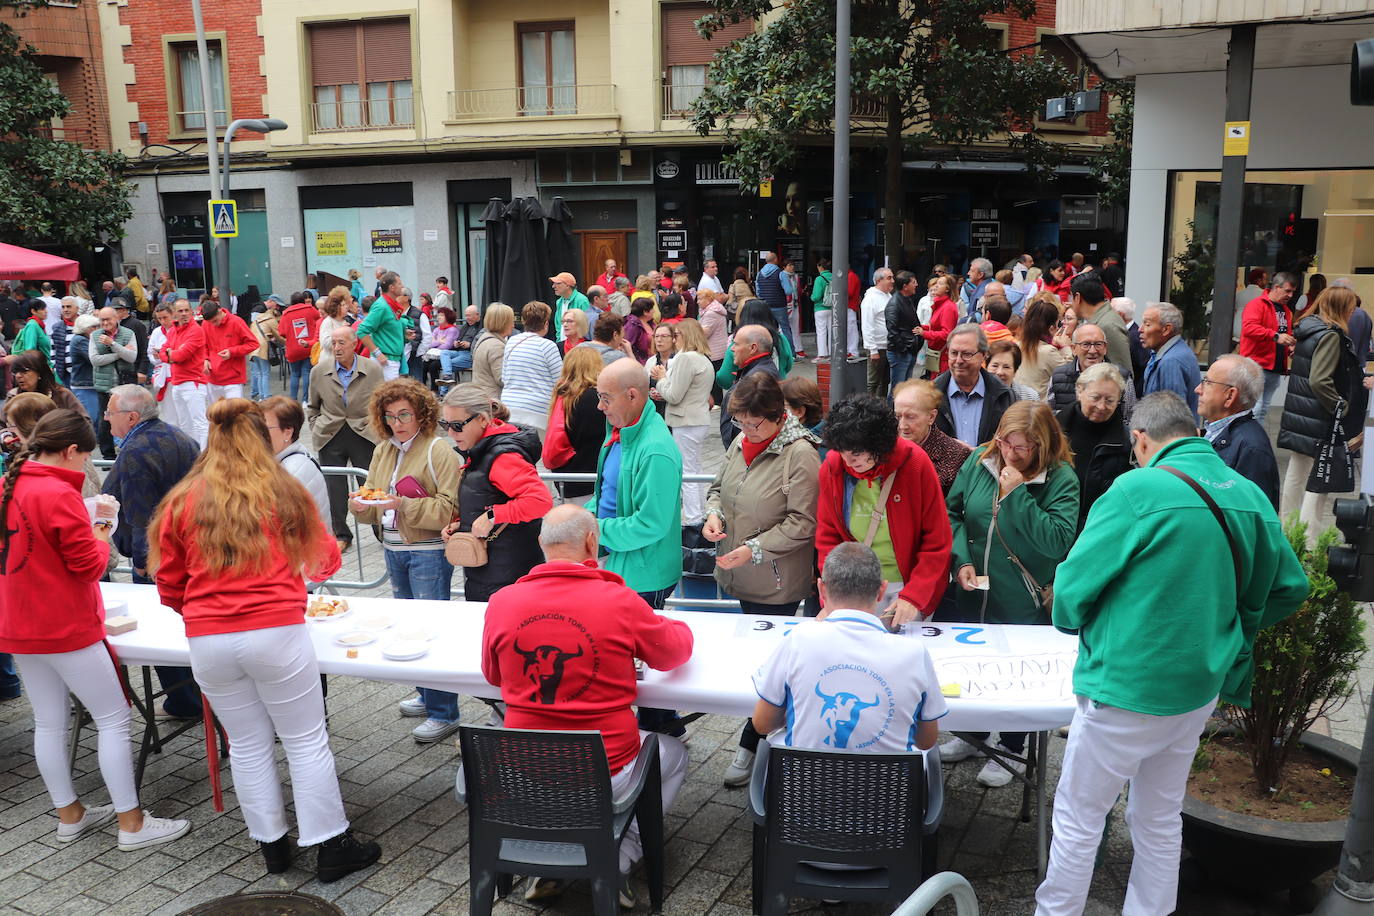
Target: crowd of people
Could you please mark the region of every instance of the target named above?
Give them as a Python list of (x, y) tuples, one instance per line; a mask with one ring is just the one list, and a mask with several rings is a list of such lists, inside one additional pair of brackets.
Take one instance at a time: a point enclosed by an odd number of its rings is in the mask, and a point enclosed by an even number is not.
[[(82, 808), (54, 751), (66, 730), (54, 697), (108, 683), (116, 670), (99, 643), (99, 587), (114, 546), (186, 621), (191, 668), (159, 668), (169, 717), (197, 716), (205, 696), (225, 726), (243, 815), (270, 872), (288, 868), (292, 852), (271, 748), (280, 737), (292, 772), (300, 846), (320, 845), (319, 876), (328, 881), (377, 861), (378, 848), (350, 834), (327, 742), (317, 666), (302, 618), (308, 582), (328, 579), (352, 539), (350, 517), (377, 533), (394, 599), (449, 601), (458, 568), (466, 601), (488, 602), (482, 671), (501, 692), (491, 724), (603, 731), (614, 780), (631, 781), (642, 733), (659, 733), (665, 807), (685, 774), (684, 726), (676, 710), (635, 707), (634, 658), (667, 670), (691, 658), (691, 630), (656, 614), (682, 580), (684, 526), (715, 545), (714, 579), (749, 614), (823, 617), (807, 637), (790, 639), (754, 676), (759, 702), (722, 781), (748, 784), (761, 736), (776, 732), (791, 746), (912, 750), (932, 746), (945, 701), (920, 642), (882, 635), (923, 620), (1054, 626), (1084, 633), (1074, 686), (1080, 697), (1055, 810), (1055, 841), (1040, 912), (1071, 912), (1091, 876), (1093, 851), (1122, 778), (1150, 773), (1153, 794), (1132, 792), (1133, 894), (1161, 913), (1175, 890), (1180, 763), (1217, 696), (1238, 702), (1254, 629), (1295, 609), (1307, 582), (1279, 527), (1280, 507), (1315, 523), (1322, 509), (1311, 458), (1334, 433), (1357, 447), (1366, 397), (1354, 290), (1335, 284), (1312, 296), (1303, 316), (1287, 309), (1298, 280), (1282, 272), (1242, 310), (1240, 352), (1213, 359), (1204, 377), (1175, 306), (1121, 298), (1119, 265), (1018, 261), (1001, 272), (975, 258), (963, 279), (939, 268), (928, 280), (880, 267), (865, 291), (852, 272), (841, 304), (823, 268), (812, 289), (821, 358), (837, 347), (838, 310), (853, 322), (845, 343), (867, 367), (868, 390), (824, 408), (816, 383), (792, 368), (806, 357), (794, 307), (801, 281), (773, 254), (755, 278), (741, 268), (727, 288), (712, 260), (695, 286), (684, 272), (629, 281), (612, 263), (584, 292), (567, 271), (549, 278), (554, 303), (468, 305), (460, 322), (444, 277), (420, 306), (395, 272), (378, 269), (375, 297), (362, 297), (359, 277), (316, 300), (313, 289), (265, 301), (247, 322), (213, 298), (146, 302), (152, 333), (122, 299), (72, 318), (61, 349), (14, 350), (5, 420), (15, 431), (2, 498), (0, 649), (15, 654), (34, 707), (39, 765), (64, 832), (92, 830), (118, 813), (122, 831), (174, 839), (190, 825), (142, 817), (112, 745), (128, 738), (128, 709), (107, 695), (94, 707), (113, 809)], [(458, 696), (420, 687), (397, 707), (421, 745), (442, 741), (458, 729)], [(550, 694), (531, 698), (517, 645), (570, 646), (580, 638), (598, 652), (569, 652)], [(54, 637), (9, 609), (56, 577), (76, 610)], [(861, 671), (904, 686), (839, 729), (816, 701), (862, 693)], [(1003, 731), (976, 780), (995, 789), (1025, 773), (1025, 732)], [(88, 461), (108, 436), (113, 460), (94, 522), (75, 501), (98, 480)], [(1262, 418), (1288, 376), (1279, 444), (1293, 452), (1283, 484)], [(7, 541), (53, 536), (84, 546), (20, 562)], [(286, 395), (272, 396), (254, 366), (280, 350), (289, 367)], [(963, 734), (941, 745), (947, 762), (986, 755), (990, 735)], [(1157, 648), (1165, 692), (1134, 683), (1142, 645)], [(1165, 595), (1186, 549), (1190, 567), (1216, 571)], [(1164, 646), (1153, 632), (1162, 615), (1198, 637)], [(701, 458), (717, 408), (723, 459), (711, 468)], [(545, 484), (543, 470), (594, 474), (590, 483)], [(621, 849), (625, 876), (643, 855), (635, 835)], [(1232, 576), (1231, 537), (1255, 563)], [(365, 468), (361, 488), (320, 467)], [(25, 513), (34, 498), (65, 505), (62, 513)], [(529, 885), (530, 900), (560, 892), (558, 881)], [(1226, 536), (1195, 536), (1224, 515)], [(556, 597), (558, 614), (528, 614)], [(683, 478), (713, 472), (709, 486)]]

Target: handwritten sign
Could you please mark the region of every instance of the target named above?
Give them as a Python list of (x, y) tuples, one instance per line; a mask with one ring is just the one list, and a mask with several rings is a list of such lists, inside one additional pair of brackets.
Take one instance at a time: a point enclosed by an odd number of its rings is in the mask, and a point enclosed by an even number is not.
[(945, 647), (932, 647), (931, 651), (941, 683), (958, 683), (963, 699), (994, 698), (1000, 701), (1053, 701), (1072, 696), (1072, 676), (1077, 654), (1070, 652), (1037, 653), (1028, 655), (999, 657), (984, 655), (972, 655)]

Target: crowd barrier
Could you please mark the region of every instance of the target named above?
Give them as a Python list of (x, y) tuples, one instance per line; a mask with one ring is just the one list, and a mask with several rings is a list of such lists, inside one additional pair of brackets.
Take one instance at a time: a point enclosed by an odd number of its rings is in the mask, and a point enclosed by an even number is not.
[[(356, 563), (357, 578), (345, 578), (343, 569), (333, 577), (317, 585), (314, 590), (326, 593), (336, 593), (340, 591), (363, 591), (378, 588), (387, 582), (389, 577), (384, 564), (380, 576), (367, 580), (365, 553), (380, 548), (381, 544), (374, 539), (364, 538), (358, 520), (350, 514), (349, 519), (353, 532), (354, 557), (347, 565), (350, 575)], [(737, 612), (741, 609), (737, 600), (729, 599), (670, 597), (666, 602), (669, 607), (683, 607), (726, 612)], [(321, 470), (327, 480), (332, 477), (343, 477), (349, 480), (349, 492), (354, 491), (365, 482), (369, 469), (349, 466), (322, 466)], [(548, 484), (571, 483), (595, 483), (595, 473), (565, 473), (541, 471), (539, 477)], [(684, 474), (684, 482), (709, 484), (715, 479), (713, 474)], [(107, 471), (114, 465), (113, 461), (100, 459), (94, 461), (96, 468)], [(124, 562), (112, 571), (132, 576), (132, 565)], [(460, 586), (451, 591), (454, 598), (461, 599), (463, 595)], [(560, 489), (554, 486), (555, 494), (561, 499)], [(457, 576), (461, 581), (461, 570)]]

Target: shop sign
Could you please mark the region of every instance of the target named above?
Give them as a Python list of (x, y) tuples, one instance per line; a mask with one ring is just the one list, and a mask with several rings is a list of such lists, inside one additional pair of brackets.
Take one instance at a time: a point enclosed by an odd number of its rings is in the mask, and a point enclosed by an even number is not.
[(971, 246), (976, 247), (1000, 247), (1000, 224), (996, 221), (972, 221), (971, 226)]
[(669, 159), (659, 160), (656, 166), (656, 176), (661, 179), (668, 180), (677, 178), (680, 172), (680, 167), (677, 162)]
[(698, 162), (695, 168), (695, 184), (700, 185), (731, 185), (738, 186), (739, 182), (737, 170), (720, 162), (704, 163)]
[(391, 253), (398, 253), (402, 251), (402, 229), (374, 229), (370, 231), (372, 253), (384, 254)]
[(1064, 196), (1061, 201), (1060, 229), (1087, 230), (1098, 230), (1098, 197), (1094, 195), (1083, 195), (1081, 196)]
[(348, 256), (347, 232), (342, 230), (331, 230), (329, 231), (316, 231), (315, 236), (315, 251), (317, 257), (342, 256)]
[(685, 251), (687, 247), (687, 233), (685, 229), (676, 229), (672, 230), (658, 230), (658, 249), (662, 251)]

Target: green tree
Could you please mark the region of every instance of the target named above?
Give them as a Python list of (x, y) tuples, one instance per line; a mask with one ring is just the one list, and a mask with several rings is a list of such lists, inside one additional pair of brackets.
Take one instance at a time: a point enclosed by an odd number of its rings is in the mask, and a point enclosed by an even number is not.
[[(123, 236), (123, 225), (132, 215), (131, 188), (124, 179), (127, 159), (120, 153), (84, 150), (76, 144), (43, 136), (52, 119), (65, 116), (71, 107), (35, 60), (38, 50), (24, 42), (8, 22), (0, 21), (0, 238), (20, 244), (51, 243), (93, 246), (103, 234), (115, 239)], [(0, 11), (17, 8), (21, 16), (28, 7), (46, 5), (46, 0), (0, 0)]]
[[(902, 213), (902, 160), (914, 154), (933, 159), (956, 159), (967, 146), (990, 141), (1001, 144), (1004, 157), (1025, 162), (1042, 175), (1058, 158), (1058, 149), (1033, 133), (1032, 120), (1047, 98), (1066, 94), (1071, 76), (1056, 59), (1035, 49), (1000, 50), (983, 18), (990, 15), (1032, 16), (1035, 0), (853, 0), (852, 89), (857, 116), (851, 126), (857, 152), (867, 146), (881, 159), (884, 176), (887, 253), (897, 263)], [(743, 185), (756, 187), (760, 178), (794, 163), (805, 145), (833, 132), (835, 0), (787, 0), (769, 25), (715, 54), (705, 90), (694, 106), (693, 125), (703, 136), (719, 130), (728, 148), (725, 161), (737, 169)], [(697, 21), (698, 31), (708, 37), (728, 23), (763, 17), (773, 9), (775, 0), (710, 0), (714, 11)]]
[(1101, 86), (1104, 99), (1115, 98), (1116, 106), (1108, 114), (1108, 127), (1113, 140), (1103, 151), (1102, 155), (1093, 159), (1091, 165), (1093, 175), (1100, 185), (1100, 201), (1104, 207), (1128, 205), (1129, 199), (1135, 86), (1133, 82), (1112, 81)]

